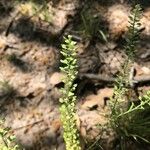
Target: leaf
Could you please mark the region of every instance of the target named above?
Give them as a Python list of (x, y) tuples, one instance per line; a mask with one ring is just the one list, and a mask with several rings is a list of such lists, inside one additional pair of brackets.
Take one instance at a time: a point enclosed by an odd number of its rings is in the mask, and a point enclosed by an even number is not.
[(106, 42), (108, 42), (107, 38), (103, 31), (102, 30), (98, 30), (100, 34), (101, 35), (103, 40)]
[(64, 44), (63, 44), (60, 46), (64, 49), (67, 49), (67, 46)]
[(64, 60), (60, 60), (61, 63), (68, 65), (69, 63), (65, 58)]

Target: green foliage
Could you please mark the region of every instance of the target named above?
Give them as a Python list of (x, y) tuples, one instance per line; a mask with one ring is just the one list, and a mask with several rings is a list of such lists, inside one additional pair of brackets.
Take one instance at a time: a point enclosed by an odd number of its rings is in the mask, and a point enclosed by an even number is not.
[(20, 150), (20, 147), (16, 144), (15, 143), (15, 139), (16, 141), (15, 136), (14, 136), (8, 132), (11, 131), (7, 128), (4, 128), (3, 125), (4, 123), (1, 119), (0, 122), (0, 150)]
[[(129, 20), (130, 26), (127, 28), (129, 29), (128, 32), (127, 44), (125, 48), (126, 52), (126, 53), (128, 57), (124, 64), (122, 69), (119, 74), (114, 87), (114, 96), (112, 100), (113, 104), (111, 105), (114, 105), (112, 110), (112, 114), (118, 109), (114, 108), (118, 105), (117, 104), (123, 101), (126, 101), (125, 96), (128, 91), (129, 91), (130, 83), (130, 73), (134, 57), (135, 57), (135, 47), (139, 38), (139, 34), (140, 34), (139, 30), (140, 24), (139, 22), (141, 14), (141, 9), (140, 5), (136, 5), (134, 9), (131, 11), (131, 15), (129, 16)], [(121, 113), (120, 111), (119, 114)]]
[[(126, 150), (127, 148), (127, 144), (129, 141), (133, 141), (134, 143), (138, 142), (141, 143), (143, 142), (150, 143), (149, 140), (150, 136), (150, 118), (148, 114), (150, 113), (150, 92), (147, 93), (147, 94), (140, 98), (140, 100), (138, 104), (133, 103), (133, 101), (129, 106), (127, 103), (123, 103), (116, 101), (115, 105), (115, 109), (113, 106), (113, 110), (110, 119), (111, 128), (115, 131), (117, 135), (117, 139), (119, 140), (120, 146), (122, 149)], [(118, 94), (119, 96), (119, 91)], [(117, 94), (117, 91), (116, 92)]]
[(129, 16), (130, 22), (129, 20), (130, 26), (128, 27), (129, 31), (127, 42), (127, 45), (125, 49), (127, 54), (128, 58), (125, 63), (121, 72), (116, 81), (114, 88), (114, 95), (112, 99), (111, 98), (110, 106), (111, 110), (110, 123), (111, 128), (116, 132), (120, 145), (120, 149), (124, 149), (123, 150), (127, 149), (127, 143), (131, 140), (135, 142), (136, 141), (141, 142), (141, 140), (144, 142), (149, 143), (150, 133), (150, 118), (148, 114), (150, 111), (150, 91), (145, 95), (144, 96), (139, 98), (139, 100), (136, 105), (135, 101), (134, 103), (129, 100), (132, 98), (132, 94), (127, 97), (126, 96), (131, 90), (132, 92), (132, 87), (130, 87), (130, 79), (129, 74), (135, 55), (135, 47), (139, 39), (139, 31), (140, 25), (139, 21), (141, 14), (141, 10), (140, 5), (136, 5), (134, 9), (133, 9), (130, 18)]
[(88, 39), (93, 39), (91, 38), (96, 37), (100, 39), (105, 42), (107, 42), (107, 37), (103, 30), (100, 29), (101, 25), (100, 27), (100, 18), (95, 16), (91, 14), (91, 12), (86, 11), (82, 13), (81, 14), (81, 21), (82, 21), (81, 25), (81, 29), (80, 29), (82, 33), (83, 37), (87, 38)]
[(90, 40), (96, 37), (97, 38), (101, 39), (105, 41), (107, 40), (107, 38), (104, 32), (103, 31), (103, 27), (101, 25), (101, 19), (95, 12), (93, 8), (93, 1), (89, 0), (90, 1), (87, 1), (82, 10), (80, 14), (80, 17), (78, 22), (75, 27), (75, 32), (79, 34), (84, 38)]
[(21, 1), (18, 2), (20, 7), (20, 13), (30, 18), (34, 17), (32, 16), (37, 16), (42, 20), (47, 22), (51, 22), (52, 16), (51, 14), (53, 13), (51, 12), (50, 11), (49, 5), (47, 5), (47, 1), (43, 0), (41, 1), (29, 0), (25, 2)]
[(69, 150), (81, 150), (79, 139), (79, 134), (76, 125), (76, 111), (75, 107), (76, 103), (76, 96), (74, 95), (75, 87), (76, 89), (76, 84), (73, 84), (78, 72), (77, 71), (77, 64), (75, 44), (76, 44), (73, 40), (72, 42), (71, 36), (67, 36), (69, 37), (65, 38), (65, 42), (66, 43), (62, 44), (62, 48), (61, 53), (64, 57), (65, 58), (61, 60), (62, 66), (61, 68), (60, 66), (61, 71), (66, 75), (63, 79), (62, 81), (64, 82), (64, 88), (61, 89), (62, 96), (60, 99), (61, 107), (60, 105), (61, 119), (63, 124), (64, 132), (64, 139), (66, 143), (66, 149)]
[(89, 12), (88, 14), (82, 13), (81, 16), (83, 25), (83, 29), (80, 30), (83, 30), (83, 35), (88, 38), (90, 39), (94, 36), (95, 36), (98, 31), (99, 27), (99, 25), (98, 18), (94, 18)]
[(135, 102), (131, 102), (131, 104), (127, 111), (121, 113), (117, 116), (118, 118), (124, 116), (122, 115), (126, 115), (135, 111), (142, 110), (146, 109), (145, 108), (145, 104), (146, 105), (150, 106), (150, 91), (148, 92), (147, 93), (147, 94), (142, 97), (139, 98), (140, 102), (137, 106), (133, 103)]
[(128, 28), (128, 36), (126, 40), (127, 42), (127, 44), (125, 48), (127, 55), (129, 58), (129, 59), (133, 60), (135, 55), (135, 47), (139, 40), (140, 28), (141, 24), (140, 22), (140, 18), (142, 13), (140, 5), (136, 5), (134, 9), (131, 11), (131, 15), (129, 17), (129, 22), (130, 26)]

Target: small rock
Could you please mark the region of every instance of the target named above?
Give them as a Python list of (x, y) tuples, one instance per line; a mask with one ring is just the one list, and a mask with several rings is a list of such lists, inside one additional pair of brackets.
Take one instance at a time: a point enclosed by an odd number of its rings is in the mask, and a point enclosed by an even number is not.
[(150, 69), (146, 67), (142, 67), (142, 72), (143, 70), (144, 74), (150, 74)]
[(58, 146), (57, 150), (65, 150), (65, 145), (66, 144), (62, 143)]
[(97, 95), (90, 95), (85, 98), (85, 101), (81, 107), (83, 109), (90, 110), (88, 109), (96, 108), (96, 106), (99, 107), (104, 107), (105, 103), (105, 98), (110, 98), (113, 94), (113, 89), (109, 88), (104, 88), (106, 89), (102, 89), (98, 91)]
[(111, 36), (114, 40), (115, 37), (115, 39), (119, 38), (119, 36), (123, 34), (123, 33), (127, 31), (128, 21), (129, 7), (125, 5), (116, 4), (112, 5), (110, 8), (109, 6), (108, 12), (106, 17), (109, 24), (109, 30), (111, 34)]
[(85, 127), (81, 126), (80, 131), (80, 133), (82, 137), (86, 137), (87, 133), (86, 135), (86, 131)]
[(144, 27), (145, 28), (143, 32), (144, 35), (149, 36), (150, 34), (150, 9), (148, 9), (150, 8), (146, 9), (142, 16), (141, 20), (140, 21), (142, 25), (142, 27)]
[(56, 73), (53, 73), (50, 79), (50, 84), (54, 85), (54, 86), (62, 82), (62, 78), (64, 77), (64, 74), (58, 72), (54, 72)]
[(0, 37), (0, 49), (4, 48), (6, 45), (6, 39), (5, 39), (2, 37)]
[(90, 95), (85, 98), (85, 101), (81, 107), (82, 109), (89, 110), (93, 108), (95, 108), (99, 106), (103, 106), (104, 105), (103, 100), (100, 96), (99, 98), (99, 95), (93, 95), (95, 94), (91, 95)]
[(135, 64), (136, 74), (136, 76), (146, 75), (150, 74), (150, 68), (144, 66), (144, 67), (141, 66), (137, 64)]
[(108, 48), (112, 50), (116, 48), (117, 46), (118, 45), (114, 42), (109, 42), (107, 46), (108, 46)]
[(60, 119), (55, 119), (52, 123), (52, 127), (55, 133), (56, 132), (57, 132), (61, 126), (61, 122)]

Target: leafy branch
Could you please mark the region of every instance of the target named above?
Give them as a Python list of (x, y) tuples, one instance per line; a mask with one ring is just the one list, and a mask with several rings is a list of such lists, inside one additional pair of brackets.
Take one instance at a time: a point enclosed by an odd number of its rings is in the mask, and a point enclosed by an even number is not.
[(129, 17), (129, 23), (130, 25), (128, 27), (128, 38), (126, 39), (127, 43), (125, 48), (128, 58), (132, 60), (135, 58), (135, 47), (139, 40), (140, 30), (141, 22), (140, 24), (140, 19), (142, 12), (142, 10), (139, 4), (137, 5), (136, 5), (134, 9), (131, 11), (131, 15)]
[(76, 97), (74, 94), (75, 89), (77, 85), (73, 83), (76, 77), (78, 72), (77, 69), (76, 49), (75, 46), (76, 42), (72, 41), (72, 37), (71, 36), (67, 36), (69, 37), (65, 38), (65, 42), (62, 46), (61, 54), (63, 55), (64, 59), (61, 60), (62, 66), (60, 69), (66, 75), (62, 80), (64, 83), (64, 88), (61, 89), (62, 96), (60, 99), (61, 107), (60, 105), (61, 118), (64, 130), (64, 134), (63, 134), (66, 145), (66, 149), (69, 150), (81, 150), (79, 138), (79, 135), (76, 124), (76, 111), (75, 107), (76, 101)]
[(147, 114), (149, 113), (150, 109), (150, 91), (146, 92), (148, 93), (142, 97), (137, 98), (138, 102), (138, 105), (134, 102), (130, 101), (130, 100), (133, 96), (134, 90), (130, 82), (132, 80), (133, 76), (131, 76), (130, 72), (134, 73), (133, 72), (133, 65), (136, 51), (135, 47), (139, 40), (140, 30), (140, 21), (141, 13), (142, 13), (140, 5), (136, 5), (132, 11), (131, 10), (131, 14), (129, 17), (129, 22), (130, 26), (128, 27), (128, 31), (127, 44), (125, 48), (126, 53), (128, 57), (123, 66), (122, 70), (121, 70), (115, 83), (114, 90), (114, 94), (111, 100), (110, 105), (111, 110), (110, 121), (111, 128), (116, 132), (119, 140), (121, 149), (127, 149), (124, 147), (126, 147), (125, 143), (129, 140), (129, 137), (137, 141), (139, 139), (149, 144), (149, 140), (148, 140), (150, 132), (149, 127), (150, 129), (150, 118)]
[(9, 133), (10, 130), (8, 128), (4, 128), (3, 125), (4, 124), (3, 120), (0, 120), (0, 149), (3, 150), (18, 150), (22, 149), (18, 146), (20, 145), (15, 144), (15, 140), (16, 140), (15, 136)]

